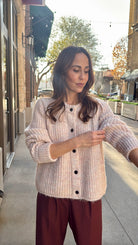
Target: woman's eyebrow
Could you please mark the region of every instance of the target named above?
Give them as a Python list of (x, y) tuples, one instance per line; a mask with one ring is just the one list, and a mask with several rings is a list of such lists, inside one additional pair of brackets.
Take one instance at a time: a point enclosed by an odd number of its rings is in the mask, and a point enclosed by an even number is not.
[[(78, 65), (74, 65), (71, 67), (76, 67), (80, 68), (82, 67)], [(87, 68), (89, 68), (89, 66), (84, 67)]]

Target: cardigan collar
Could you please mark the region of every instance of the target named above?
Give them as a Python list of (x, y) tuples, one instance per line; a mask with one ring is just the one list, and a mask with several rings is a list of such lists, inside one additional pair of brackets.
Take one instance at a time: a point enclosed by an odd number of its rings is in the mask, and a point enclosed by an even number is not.
[(79, 111), (81, 107), (81, 103), (75, 104), (76, 105), (71, 105), (66, 102), (64, 102), (65, 106), (65, 109), (72, 111), (75, 111), (73, 110), (78, 111)]

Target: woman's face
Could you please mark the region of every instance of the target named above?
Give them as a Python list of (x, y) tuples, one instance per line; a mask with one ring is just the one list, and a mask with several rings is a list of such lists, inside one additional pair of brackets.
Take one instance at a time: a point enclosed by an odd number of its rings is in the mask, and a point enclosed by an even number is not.
[(84, 53), (77, 53), (75, 57), (73, 62), (70, 68), (67, 72), (66, 77), (66, 86), (67, 86), (66, 90), (67, 94), (73, 93), (78, 94), (76, 93), (81, 93), (87, 82), (89, 77), (89, 61), (87, 57)]

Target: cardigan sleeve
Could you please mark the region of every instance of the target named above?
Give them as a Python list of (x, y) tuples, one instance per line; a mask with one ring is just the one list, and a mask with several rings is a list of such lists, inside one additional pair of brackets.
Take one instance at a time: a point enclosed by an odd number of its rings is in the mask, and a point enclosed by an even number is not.
[(39, 99), (36, 103), (33, 114), (32, 120), (29, 126), (25, 129), (26, 143), (27, 146), (34, 161), (38, 163), (45, 163), (54, 162), (58, 159), (52, 159), (51, 155), (50, 154), (50, 146), (52, 143), (47, 130), (46, 125), (46, 120), (45, 107), (43, 99)]
[(105, 141), (107, 141), (109, 143), (117, 150), (127, 158), (128, 161), (129, 159), (129, 153), (134, 149), (138, 148), (138, 141), (134, 134), (127, 125), (126, 123), (121, 120), (120, 120), (119, 116), (115, 115), (112, 111), (110, 107), (108, 106), (106, 102), (104, 102), (100, 101), (101, 107), (99, 118), (99, 129), (104, 129), (105, 131)]

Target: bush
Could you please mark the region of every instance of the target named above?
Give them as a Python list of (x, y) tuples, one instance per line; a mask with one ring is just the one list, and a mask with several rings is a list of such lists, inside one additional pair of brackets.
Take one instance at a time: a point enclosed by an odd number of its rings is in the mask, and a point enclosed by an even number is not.
[(117, 102), (121, 102), (121, 100), (117, 99), (109, 99), (109, 101)]
[(98, 94), (98, 97), (103, 98), (107, 99), (106, 98), (106, 95), (100, 94)]
[(126, 104), (131, 104), (138, 105), (138, 102), (133, 102), (125, 101), (121, 101)]

